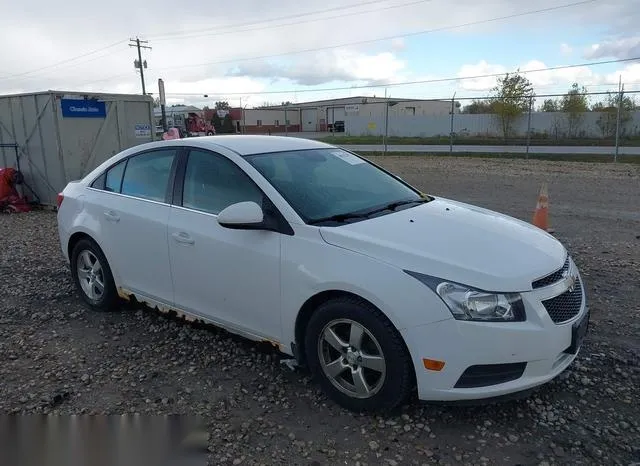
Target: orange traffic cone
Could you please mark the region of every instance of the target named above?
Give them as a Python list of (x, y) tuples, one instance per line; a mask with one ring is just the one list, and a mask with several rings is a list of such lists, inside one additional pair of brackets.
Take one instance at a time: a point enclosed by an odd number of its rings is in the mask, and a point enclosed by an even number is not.
[(533, 217), (532, 224), (548, 232), (549, 233), (553, 233), (554, 230), (549, 227), (548, 211), (549, 207), (547, 184), (543, 183), (540, 190), (536, 207)]

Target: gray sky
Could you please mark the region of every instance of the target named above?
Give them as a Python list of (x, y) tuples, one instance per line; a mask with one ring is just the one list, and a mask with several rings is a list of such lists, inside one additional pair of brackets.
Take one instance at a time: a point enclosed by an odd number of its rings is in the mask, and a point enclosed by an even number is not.
[[(302, 100), (360, 94), (383, 93), (383, 89), (302, 93), (303, 89), (392, 83), (509, 71), (519, 67), (527, 69), (640, 56), (640, 0), (601, 0), (561, 10), (457, 28), (450, 27), (565, 4), (572, 1), (474, 0), (349, 0), (266, 1), (240, 0), (217, 8), (218, 2), (179, 3), (160, 0), (152, 3), (117, 0), (96, 3), (74, 0), (59, 3), (41, 0), (12, 1), (1, 0), (0, 33), (0, 94), (54, 89), (140, 93), (139, 78), (133, 68), (135, 50), (127, 46), (127, 40), (138, 35), (154, 48), (143, 53), (150, 67), (146, 70), (149, 92), (157, 92), (157, 77), (165, 79), (172, 101), (203, 102), (202, 93), (226, 95), (236, 105), (243, 95), (246, 102)], [(581, 80), (595, 91), (609, 89), (621, 73), (630, 90), (640, 82), (640, 62), (561, 70), (530, 75), (540, 92), (566, 89), (573, 80)], [(470, 81), (392, 88), (391, 93), (427, 97), (440, 97), (454, 92), (487, 93), (496, 78), (487, 78)], [(354, 44), (302, 53), (286, 54), (338, 44)], [(287, 91), (282, 94), (250, 94), (267, 91)], [(444, 30), (423, 34), (414, 33), (439, 28)]]

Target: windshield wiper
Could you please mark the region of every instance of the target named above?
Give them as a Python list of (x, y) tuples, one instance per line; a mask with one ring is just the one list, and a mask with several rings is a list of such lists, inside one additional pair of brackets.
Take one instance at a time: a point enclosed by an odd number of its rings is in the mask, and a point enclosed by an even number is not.
[(320, 223), (328, 222), (332, 221), (339, 222), (343, 222), (350, 219), (363, 218), (368, 217), (369, 213), (357, 213), (353, 212), (349, 213), (338, 214), (322, 218), (311, 220), (308, 224), (314, 225)]
[(343, 222), (351, 219), (368, 218), (373, 214), (389, 210), (394, 210), (398, 207), (411, 204), (420, 204), (428, 202), (433, 199), (427, 198), (422, 198), (420, 199), (402, 200), (393, 202), (377, 208), (363, 212), (352, 212), (334, 215), (310, 221), (309, 224), (313, 225), (315, 224), (333, 221), (338, 222)]
[(422, 198), (420, 199), (402, 200), (393, 202), (386, 205), (367, 212), (366, 216), (370, 216), (372, 214), (381, 212), (387, 210), (394, 210), (398, 207), (405, 205), (416, 204), (420, 204), (425, 203), (430, 201), (432, 199), (426, 198)]

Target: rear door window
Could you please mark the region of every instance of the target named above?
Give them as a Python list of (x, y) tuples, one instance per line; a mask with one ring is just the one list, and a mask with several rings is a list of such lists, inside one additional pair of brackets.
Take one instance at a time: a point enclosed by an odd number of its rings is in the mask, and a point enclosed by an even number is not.
[(161, 202), (165, 202), (168, 187), (168, 183), (170, 179), (172, 167), (176, 157), (176, 149), (164, 149), (147, 152), (131, 157), (127, 162), (122, 180), (121, 193), (139, 198)]

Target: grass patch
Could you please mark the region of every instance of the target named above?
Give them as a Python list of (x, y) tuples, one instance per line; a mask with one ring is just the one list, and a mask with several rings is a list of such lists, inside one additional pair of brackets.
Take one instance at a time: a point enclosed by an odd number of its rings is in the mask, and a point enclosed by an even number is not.
[[(492, 153), (460, 152), (451, 154), (448, 152), (408, 152), (387, 152), (386, 157), (406, 156), (419, 157), (456, 157), (467, 158), (490, 159), (524, 159), (550, 161), (584, 162), (593, 163), (613, 163), (613, 156), (609, 155), (595, 154), (537, 154), (509, 153)], [(617, 161), (621, 163), (640, 165), (640, 156), (619, 155)], [(384, 152), (378, 151), (357, 151), (358, 154), (365, 157), (374, 156), (385, 156)]]
[[(579, 138), (573, 139), (533, 138), (529, 141), (531, 146), (581, 146), (604, 147), (615, 147), (615, 140), (611, 139)], [(480, 137), (473, 137), (463, 138), (454, 138), (454, 145), (469, 145), (526, 146), (527, 142), (526, 138), (513, 138), (506, 141), (502, 138)], [(383, 138), (379, 136), (328, 136), (317, 139), (323, 142), (339, 145), (378, 145), (383, 144)], [(400, 137), (390, 136), (386, 142), (390, 145), (450, 145), (449, 137)], [(640, 136), (631, 138), (622, 138), (619, 146), (634, 147), (640, 146)]]

